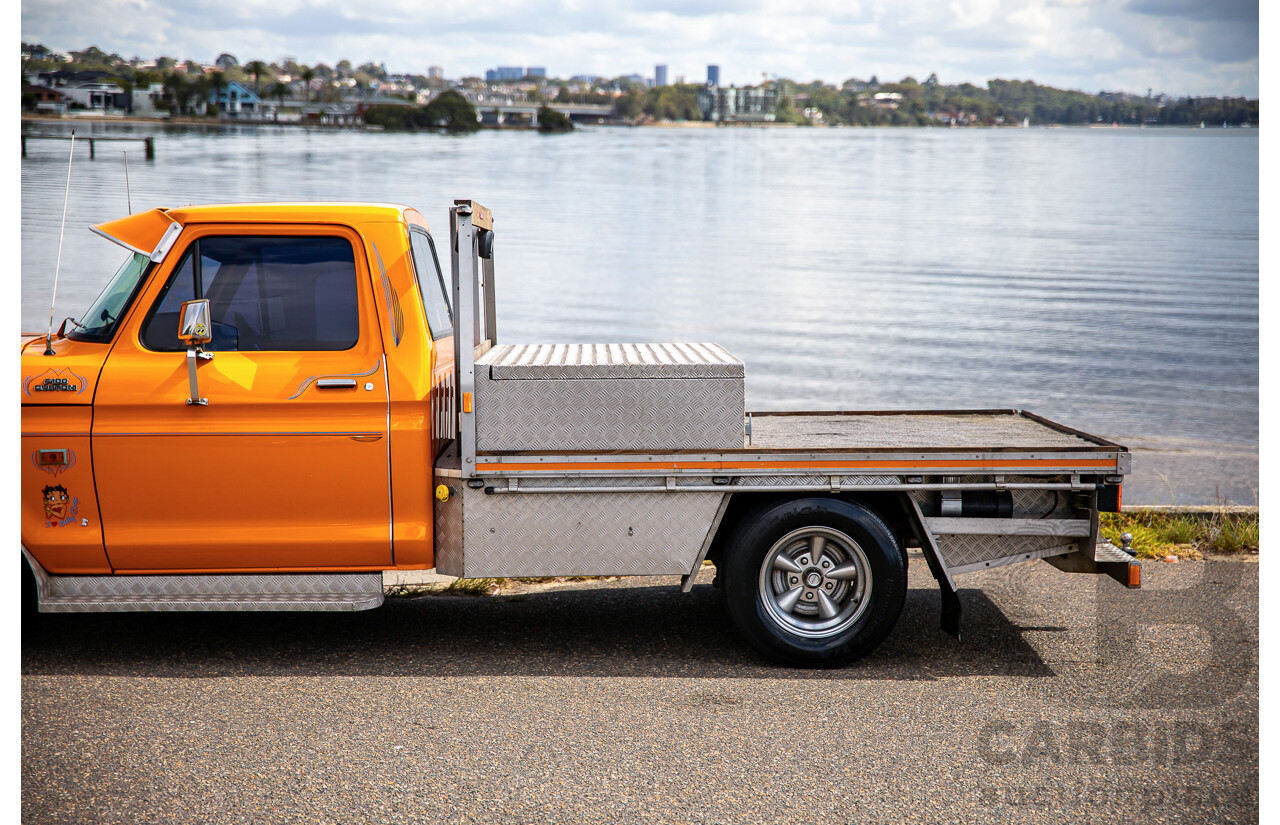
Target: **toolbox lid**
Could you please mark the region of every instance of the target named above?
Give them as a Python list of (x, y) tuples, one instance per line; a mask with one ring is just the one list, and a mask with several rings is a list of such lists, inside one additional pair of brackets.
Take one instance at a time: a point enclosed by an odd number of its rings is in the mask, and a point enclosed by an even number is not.
[(661, 344), (612, 343), (608, 344), (553, 344), (497, 345), (476, 360), (476, 367), (488, 368), (492, 380), (663, 379), (744, 379), (744, 363), (718, 345), (710, 343), (665, 343)]

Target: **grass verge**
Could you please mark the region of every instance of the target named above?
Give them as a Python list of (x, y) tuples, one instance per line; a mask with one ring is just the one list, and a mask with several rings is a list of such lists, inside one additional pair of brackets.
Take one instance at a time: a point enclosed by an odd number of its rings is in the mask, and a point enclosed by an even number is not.
[(1245, 510), (1222, 508), (1175, 510), (1136, 510), (1101, 514), (1101, 533), (1119, 547), (1120, 535), (1127, 532), (1133, 536), (1132, 548), (1141, 559), (1163, 558), (1171, 554), (1184, 559), (1201, 558), (1205, 553), (1228, 554), (1258, 553), (1261, 518), (1256, 507)]
[(598, 580), (617, 580), (617, 576), (564, 576), (560, 577), (467, 578), (459, 578), (451, 581), (446, 585), (427, 585), (417, 584), (395, 585), (386, 588), (384, 598), (414, 598), (427, 595), (462, 595), (475, 596), (500, 595), (519, 584), (549, 584)]

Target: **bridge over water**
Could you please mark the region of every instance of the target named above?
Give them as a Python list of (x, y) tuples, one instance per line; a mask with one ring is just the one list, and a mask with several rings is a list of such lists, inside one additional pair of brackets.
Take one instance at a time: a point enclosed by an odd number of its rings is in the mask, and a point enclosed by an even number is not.
[[(485, 123), (501, 125), (515, 117), (537, 126), (537, 113), (543, 104), (537, 103), (484, 103), (473, 104)], [(614, 119), (613, 107), (608, 104), (571, 104), (551, 103), (546, 105), (553, 110), (564, 114), (577, 122), (595, 122)]]

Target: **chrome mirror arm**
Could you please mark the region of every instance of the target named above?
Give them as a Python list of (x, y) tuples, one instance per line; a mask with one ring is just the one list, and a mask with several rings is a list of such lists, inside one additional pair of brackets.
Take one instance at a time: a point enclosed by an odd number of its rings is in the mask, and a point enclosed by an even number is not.
[(204, 360), (209, 360), (213, 359), (213, 354), (200, 351), (196, 347), (192, 347), (187, 350), (186, 358), (188, 370), (190, 396), (186, 400), (187, 405), (207, 406), (209, 402), (207, 398), (200, 397), (198, 386), (197, 371), (197, 359)]

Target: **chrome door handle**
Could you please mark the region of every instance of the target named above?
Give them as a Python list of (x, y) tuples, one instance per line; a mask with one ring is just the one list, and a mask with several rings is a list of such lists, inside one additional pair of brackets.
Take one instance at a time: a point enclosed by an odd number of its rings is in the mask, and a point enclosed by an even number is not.
[(358, 382), (353, 378), (323, 378), (316, 381), (316, 385), (317, 389), (336, 389), (347, 388), (352, 389), (356, 388)]

